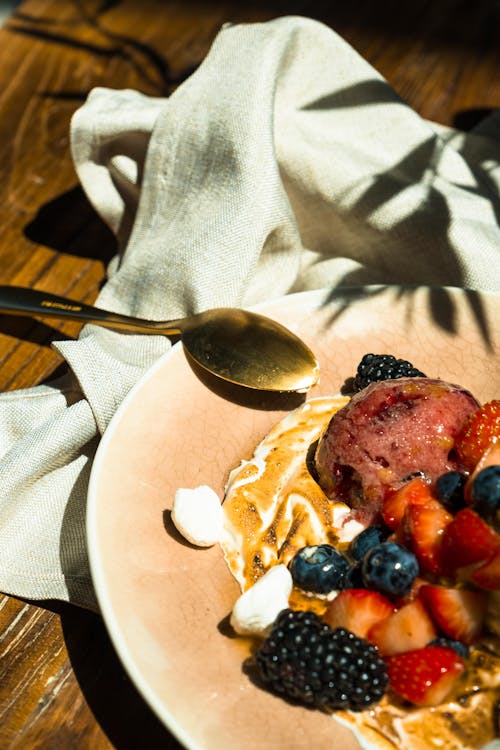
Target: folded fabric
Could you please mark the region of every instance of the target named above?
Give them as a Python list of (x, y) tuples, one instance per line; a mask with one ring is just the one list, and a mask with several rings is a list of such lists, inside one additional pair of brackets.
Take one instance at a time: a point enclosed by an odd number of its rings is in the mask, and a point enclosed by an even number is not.
[[(71, 132), (73, 156), (79, 178), (94, 207), (117, 235), (120, 250), (97, 302), (101, 307), (145, 317), (166, 319), (220, 305), (247, 306), (291, 292), (322, 287), (376, 283), (443, 284), (486, 290), (499, 289), (500, 119), (496, 113), (475, 132), (461, 133), (424, 121), (396, 95), (387, 82), (340, 37), (320, 23), (300, 17), (285, 17), (263, 24), (224, 26), (200, 68), (167, 99), (155, 99), (130, 90), (95, 89), (74, 117)], [(63, 341), (54, 345), (69, 363), (69, 373), (62, 381), (0, 396), (0, 590), (26, 598), (63, 598), (86, 607), (97, 608), (86, 553), (85, 512), (88, 475), (99, 439), (128, 390), (171, 344), (163, 337), (126, 335), (86, 325), (77, 341)]]

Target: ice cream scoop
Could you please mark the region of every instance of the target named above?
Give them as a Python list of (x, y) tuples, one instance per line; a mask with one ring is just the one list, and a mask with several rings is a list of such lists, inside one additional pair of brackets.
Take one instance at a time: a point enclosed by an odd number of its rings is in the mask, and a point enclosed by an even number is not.
[(320, 485), (330, 498), (344, 501), (351, 507), (357, 509), (360, 517), (369, 522), (375, 517), (387, 489), (395, 487), (415, 472), (422, 473), (432, 482), (447, 471), (461, 469), (458, 458), (453, 452), (454, 440), (465, 421), (479, 407), (476, 399), (462, 387), (439, 380), (422, 377), (414, 377), (383, 381), (371, 384), (355, 395), (345, 407), (335, 413), (319, 441), (315, 457), (315, 463)]

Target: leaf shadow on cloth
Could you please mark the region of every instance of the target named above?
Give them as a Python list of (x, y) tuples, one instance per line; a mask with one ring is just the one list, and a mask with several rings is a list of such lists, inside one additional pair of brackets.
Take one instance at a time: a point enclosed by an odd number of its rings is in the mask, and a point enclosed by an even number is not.
[[(456, 304), (451, 293), (446, 288), (448, 278), (453, 280), (450, 286), (464, 288), (466, 300), (487, 347), (491, 349), (492, 339), (480, 294), (472, 289), (468, 289), (462, 261), (449, 237), (452, 215), (446, 196), (432, 184), (436, 178), (442, 143), (440, 137), (435, 136), (422, 144), (389, 170), (376, 176), (372, 183), (352, 205), (350, 212), (351, 219), (362, 228), (370, 223), (372, 217), (392, 201), (400, 201), (403, 193), (415, 189), (421, 191), (422, 197), (411, 211), (383, 231), (383, 241), (389, 249), (400, 246), (401, 252), (377, 252), (367, 261), (368, 255), (359, 259), (365, 264), (344, 274), (331, 289), (328, 301), (347, 299), (332, 317), (332, 323), (353, 303), (358, 295), (354, 292), (346, 294), (346, 290), (364, 285), (371, 269), (375, 284), (379, 279), (391, 279), (390, 283), (382, 283), (381, 287), (366, 292), (366, 296), (379, 294), (389, 286), (397, 286), (400, 296), (407, 296), (410, 302), (412, 293), (420, 286), (428, 286), (428, 303), (430, 316), (439, 328), (453, 334), (459, 334), (456, 323), (457, 313)], [(496, 220), (500, 225), (500, 200), (496, 185), (485, 168), (473, 167), (469, 165), (478, 187), (461, 188), (473, 196), (487, 195)], [(424, 225), (431, 214), (433, 231), (432, 244), (412, 247), (406, 254), (400, 238), (411, 237), (415, 227)], [(492, 152), (492, 160), (498, 156)], [(430, 271), (426, 275), (426, 263)], [(435, 278), (444, 280), (436, 283)]]
[(402, 102), (401, 98), (384, 80), (370, 79), (341, 89), (318, 99), (312, 101), (303, 107), (303, 111), (323, 109), (325, 110), (349, 107), (363, 108), (365, 106), (370, 106), (375, 102), (379, 104), (387, 103)]
[[(338, 214), (338, 240), (339, 254), (345, 257), (348, 269), (334, 282), (329, 300), (338, 300), (347, 288), (376, 284), (398, 286), (400, 295), (407, 295), (411, 304), (412, 287), (429, 286), (428, 302), (431, 319), (442, 329), (457, 335), (455, 302), (445, 285), (468, 289), (472, 267), (480, 259), (484, 212), (476, 218), (472, 207), (476, 197), (478, 206), (490, 206), (491, 214), (486, 220), (500, 225), (500, 196), (494, 170), (498, 162), (498, 128), (485, 126), (494, 113), (485, 109), (475, 113), (474, 120), (469, 122), (470, 138), (464, 131), (428, 126), (428, 137), (418, 142), (402, 157), (391, 165), (391, 154), (385, 151), (383, 160), (391, 166), (369, 176), (369, 169), (359, 182), (350, 184), (332, 207)], [(362, 117), (369, 117), (363, 110), (373, 105), (405, 104), (398, 95), (383, 79), (370, 78), (308, 102), (302, 110), (346, 111), (356, 109)], [(465, 296), (486, 346), (491, 348), (491, 336), (479, 293), (470, 291)], [(478, 247), (460, 246), (462, 236), (477, 229)], [(349, 302), (339, 307), (332, 320), (337, 319), (355, 298), (355, 293), (349, 293)], [(342, 252), (344, 226), (352, 233), (345, 243), (346, 251)], [(315, 263), (321, 264), (325, 256), (319, 255)], [(366, 294), (379, 294), (378, 290), (372, 290)], [(374, 151), (382, 145), (374, 142)], [(461, 216), (464, 207), (469, 216)], [(457, 221), (462, 228), (457, 234)]]

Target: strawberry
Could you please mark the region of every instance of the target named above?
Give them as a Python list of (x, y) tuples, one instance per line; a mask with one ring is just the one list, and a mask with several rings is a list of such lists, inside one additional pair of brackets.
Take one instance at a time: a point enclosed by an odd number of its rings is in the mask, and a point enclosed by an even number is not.
[(441, 562), (446, 573), (455, 573), (458, 568), (485, 561), (492, 557), (500, 548), (500, 536), (472, 509), (467, 507), (459, 511), (453, 519), (447, 526), (442, 536), (441, 547)]
[(431, 491), (428, 483), (422, 477), (418, 476), (408, 481), (396, 490), (389, 491), (382, 503), (381, 514), (386, 525), (392, 530), (396, 530), (402, 521), (406, 508), (411, 504), (415, 504), (419, 505), (427, 503), (432, 497)]
[(439, 575), (442, 571), (440, 554), (443, 535), (445, 529), (454, 518), (439, 501), (432, 499), (422, 505), (409, 505), (406, 510), (402, 524), (410, 548), (417, 558), (421, 572)]
[(469, 470), (473, 470), (486, 450), (495, 439), (500, 439), (500, 400), (492, 400), (483, 405), (471, 415), (456, 437), (454, 447), (458, 456)]
[(500, 552), (497, 552), (492, 558), (482, 565), (474, 570), (468, 577), (471, 582), (483, 589), (490, 590), (496, 590), (500, 589)]
[(387, 668), (391, 689), (403, 698), (418, 706), (434, 706), (443, 702), (452, 691), (458, 679), (465, 669), (464, 661), (453, 649), (436, 646), (428, 646), (392, 656), (387, 659)]
[(417, 576), (414, 580), (409, 591), (403, 596), (399, 597), (394, 597), (394, 602), (397, 609), (417, 598), (420, 588), (424, 585), (426, 585), (430, 582), (423, 577)]
[(421, 599), (417, 598), (411, 602), (404, 605), (388, 617), (373, 625), (367, 635), (368, 640), (378, 647), (383, 656), (391, 656), (395, 654), (417, 649), (425, 646), (438, 635), (436, 628)]
[(353, 588), (341, 591), (329, 604), (323, 618), (331, 627), (343, 627), (361, 637), (365, 637), (374, 624), (385, 619), (394, 612), (395, 607), (389, 600), (380, 593), (366, 589), (359, 589)]
[(487, 598), (484, 592), (433, 585), (421, 586), (420, 593), (432, 617), (445, 635), (449, 638), (468, 644), (473, 643), (481, 634), (486, 613)]

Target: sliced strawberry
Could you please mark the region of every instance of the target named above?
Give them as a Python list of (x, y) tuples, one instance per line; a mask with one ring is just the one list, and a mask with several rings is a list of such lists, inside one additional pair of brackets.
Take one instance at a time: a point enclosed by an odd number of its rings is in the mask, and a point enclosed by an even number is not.
[(380, 593), (366, 589), (353, 589), (342, 590), (328, 606), (323, 618), (331, 627), (343, 627), (353, 632), (360, 637), (365, 637), (374, 624), (386, 618), (394, 612), (394, 604)]
[(374, 625), (368, 632), (367, 638), (378, 647), (383, 656), (388, 656), (421, 648), (426, 645), (438, 635), (436, 628), (421, 599), (417, 598), (413, 601), (404, 605), (388, 617)]
[(387, 667), (390, 684), (393, 691), (403, 698), (418, 706), (432, 706), (440, 704), (449, 696), (465, 668), (464, 660), (452, 649), (435, 646), (427, 646), (423, 648), (395, 655), (387, 659)]
[(500, 589), (500, 552), (497, 552), (492, 558), (482, 565), (474, 570), (468, 577), (471, 582), (483, 589), (490, 590), (496, 590)]
[(493, 400), (484, 404), (474, 412), (462, 428), (455, 440), (454, 448), (459, 457), (469, 469), (473, 470), (493, 441), (500, 439), (500, 400)]
[(402, 521), (406, 508), (411, 504), (421, 505), (432, 499), (432, 495), (429, 484), (421, 477), (415, 477), (394, 491), (390, 491), (383, 500), (381, 511), (382, 518), (387, 526), (392, 530), (396, 530)]
[(402, 525), (409, 542), (409, 546), (416, 556), (420, 567), (421, 572), (436, 575), (442, 574), (441, 555), (441, 546), (444, 530), (454, 518), (439, 501), (432, 499), (422, 505), (409, 505), (406, 510)]
[(420, 588), (424, 585), (428, 585), (429, 581), (427, 579), (417, 576), (414, 580), (409, 591), (403, 596), (394, 598), (394, 602), (397, 609), (409, 603), (417, 598)]
[(445, 572), (454, 573), (458, 568), (485, 561), (491, 558), (500, 548), (500, 537), (472, 508), (464, 508), (458, 512), (452, 521), (448, 524), (442, 537), (441, 548), (441, 559)]
[(433, 618), (446, 637), (468, 644), (473, 643), (481, 634), (486, 614), (487, 598), (484, 592), (433, 585), (421, 586), (420, 594)]

